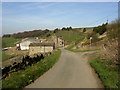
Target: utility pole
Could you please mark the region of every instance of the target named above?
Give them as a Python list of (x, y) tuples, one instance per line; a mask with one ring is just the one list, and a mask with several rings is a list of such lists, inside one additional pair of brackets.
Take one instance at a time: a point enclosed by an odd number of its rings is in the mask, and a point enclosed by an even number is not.
[(108, 20), (107, 18), (107, 22), (108, 24)]
[(107, 20), (107, 25), (108, 23), (108, 18)]
[(90, 49), (92, 45), (92, 37), (90, 37)]

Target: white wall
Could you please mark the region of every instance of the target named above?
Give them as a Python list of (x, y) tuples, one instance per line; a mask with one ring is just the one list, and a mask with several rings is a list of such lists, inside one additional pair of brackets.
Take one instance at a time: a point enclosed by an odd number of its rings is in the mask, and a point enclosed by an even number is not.
[(23, 41), (25, 42), (21, 42), (20, 45), (21, 50), (28, 50), (29, 48), (29, 46), (31, 42), (29, 41)]

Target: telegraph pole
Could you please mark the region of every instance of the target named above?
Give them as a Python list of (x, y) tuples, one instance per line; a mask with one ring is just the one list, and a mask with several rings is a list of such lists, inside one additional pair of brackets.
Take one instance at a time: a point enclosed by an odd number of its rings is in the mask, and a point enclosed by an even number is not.
[(108, 24), (108, 19), (107, 22)]
[(90, 49), (92, 45), (92, 37), (90, 37)]
[(107, 20), (107, 25), (108, 23), (108, 18)]

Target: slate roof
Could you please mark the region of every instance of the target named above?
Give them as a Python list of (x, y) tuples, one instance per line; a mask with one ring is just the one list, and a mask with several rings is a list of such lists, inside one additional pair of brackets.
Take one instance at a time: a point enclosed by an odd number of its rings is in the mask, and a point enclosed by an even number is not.
[(32, 43), (28, 46), (54, 46), (54, 43)]
[(37, 43), (41, 41), (38, 39), (30, 38), (26, 38), (21, 41), (23, 42), (29, 41), (32, 42), (37, 42)]

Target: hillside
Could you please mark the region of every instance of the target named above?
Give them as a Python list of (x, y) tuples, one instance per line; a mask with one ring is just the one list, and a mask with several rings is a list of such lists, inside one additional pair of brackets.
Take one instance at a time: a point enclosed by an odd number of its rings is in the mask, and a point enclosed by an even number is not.
[(62, 39), (69, 43), (70, 43), (74, 42), (78, 40), (82, 40), (84, 37), (84, 33), (77, 31), (72, 30), (70, 31), (63, 31), (61, 30), (56, 33), (55, 34), (60, 37), (62, 37)]
[[(73, 28), (69, 27), (60, 29), (56, 29), (52, 31), (46, 30), (43, 31), (37, 30), (27, 32), (17, 33), (18, 34), (4, 35), (4, 37), (2, 39), (3, 43), (3, 47), (8, 47), (13, 46), (23, 38), (30, 37), (34, 37), (45, 38), (50, 39), (51, 36), (55, 35), (65, 40), (65, 49), (68, 45), (67, 50), (69, 50), (76, 53), (78, 52), (78, 54), (82, 54), (82, 52), (93, 52), (93, 54), (86, 54), (86, 56), (89, 60), (90, 65), (92, 66), (97, 73), (105, 87), (108, 88), (118, 88), (118, 86), (120, 82), (118, 82), (118, 74), (117, 69), (118, 71), (118, 65), (120, 65), (120, 64), (118, 61), (118, 41), (117, 43), (118, 36), (117, 30), (119, 29), (115, 28), (119, 25), (115, 22), (110, 24), (106, 23), (96, 27), (80, 28)], [(7, 59), (7, 58), (11, 57), (11, 56), (5, 53), (3, 53), (3, 59)], [(13, 52), (15, 51), (11, 51), (10, 53)], [(93, 37), (92, 38), (92, 39), (89, 38)]]
[[(7, 47), (15, 45), (15, 41), (16, 42), (23, 38), (34, 37), (44, 38), (48, 38), (53, 35), (55, 34), (56, 35), (60, 37), (62, 37), (62, 39), (63, 39), (69, 44), (71, 43), (79, 40), (80, 41), (84, 38), (85, 34), (84, 32), (83, 34), (83, 29), (85, 28), (71, 28), (67, 27), (67, 28), (58, 29), (57, 32), (55, 28), (55, 30), (47, 30), (49, 29), (43, 30), (38, 30), (28, 31), (22, 32), (11, 34), (7, 34), (3, 35), (3, 39), (2, 40), (3, 44), (2, 44), (4, 48)], [(86, 28), (86, 33), (91, 32), (93, 29), (93, 27), (88, 28), (90, 27)]]
[(47, 29), (45, 30), (38, 30), (28, 31), (20, 32), (12, 34), (6, 34), (2, 36), (4, 37), (8, 37), (17, 38), (21, 38), (34, 37), (41, 37), (50, 33), (51, 31)]

